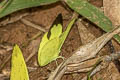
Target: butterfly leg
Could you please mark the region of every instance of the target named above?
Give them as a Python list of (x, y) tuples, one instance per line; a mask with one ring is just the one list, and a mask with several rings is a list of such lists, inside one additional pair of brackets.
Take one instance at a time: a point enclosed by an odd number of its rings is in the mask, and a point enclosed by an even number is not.
[[(65, 57), (61, 56), (60, 56), (56, 59), (60, 58), (64, 61), (65, 59)], [(57, 67), (58, 65), (58, 64), (57, 60), (55, 60)]]
[(61, 56), (57, 57), (60, 58), (64, 61), (65, 59), (65, 57)]
[(58, 65), (58, 64), (57, 60), (55, 60), (56, 64), (57, 67)]

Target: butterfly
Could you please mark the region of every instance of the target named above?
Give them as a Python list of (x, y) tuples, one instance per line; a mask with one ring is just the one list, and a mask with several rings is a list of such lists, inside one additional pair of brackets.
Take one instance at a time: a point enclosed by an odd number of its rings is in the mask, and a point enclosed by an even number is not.
[[(44, 66), (57, 59), (58, 58), (62, 57), (60, 56), (59, 55), (60, 51), (63, 44), (72, 26), (75, 21), (75, 19), (73, 19), (68, 25), (66, 30), (63, 32), (62, 31), (62, 26), (59, 22), (56, 26), (56, 24), (53, 25), (49, 31), (49, 32), (46, 32), (42, 38), (41, 43), (40, 41), (40, 46), (38, 52), (38, 62), (40, 66)], [(50, 36), (49, 34), (50, 33)]]

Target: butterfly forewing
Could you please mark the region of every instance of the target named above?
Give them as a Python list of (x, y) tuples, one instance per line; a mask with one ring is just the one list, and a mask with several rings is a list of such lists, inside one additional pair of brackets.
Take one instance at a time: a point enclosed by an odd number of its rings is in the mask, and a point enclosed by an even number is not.
[(71, 28), (75, 21), (75, 19), (72, 19), (72, 22), (71, 20), (67, 27), (65, 31), (63, 32), (59, 38), (59, 48), (60, 50), (62, 46), (68, 35), (71, 29)]
[(51, 33), (50, 40), (56, 37), (59, 37), (62, 33), (62, 25), (61, 24), (57, 24), (56, 26), (55, 24), (51, 30)]
[[(59, 13), (53, 22), (50, 28), (47, 36), (48, 38), (49, 39), (51, 35), (51, 31), (55, 25), (57, 26), (59, 24), (63, 25), (63, 20), (61, 12), (60, 15)], [(56, 35), (58, 33), (57, 31)], [(59, 30), (59, 29), (58, 28), (58, 30)]]
[(27, 69), (24, 59), (22, 55), (22, 53), (19, 47), (16, 45), (14, 48), (12, 55), (12, 63), (11, 68), (12, 66), (11, 71), (10, 80), (29, 80), (28, 72)]

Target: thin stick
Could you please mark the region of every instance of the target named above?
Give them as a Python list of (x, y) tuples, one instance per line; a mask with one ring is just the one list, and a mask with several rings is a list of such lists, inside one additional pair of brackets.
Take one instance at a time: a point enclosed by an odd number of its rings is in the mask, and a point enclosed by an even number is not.
[(25, 24), (34, 28), (39, 30), (43, 32), (46, 32), (46, 30), (40, 26), (32, 23), (33, 22), (31, 22), (27, 20), (22, 18), (21, 21)]

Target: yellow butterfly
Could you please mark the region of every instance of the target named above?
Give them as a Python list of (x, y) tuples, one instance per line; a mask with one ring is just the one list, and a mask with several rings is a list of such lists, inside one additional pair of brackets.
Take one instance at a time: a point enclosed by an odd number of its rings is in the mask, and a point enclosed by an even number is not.
[(60, 57), (62, 56), (59, 56), (60, 50), (69, 32), (72, 26), (75, 21), (75, 19), (73, 19), (68, 25), (67, 29), (62, 33), (62, 25), (61, 24), (55, 25), (51, 28), (50, 33), (51, 31), (51, 34), (49, 38), (47, 37), (48, 33), (48, 32), (45, 33), (41, 41), (38, 53), (38, 61), (40, 66), (44, 66), (51, 62), (51, 61), (55, 60)]

